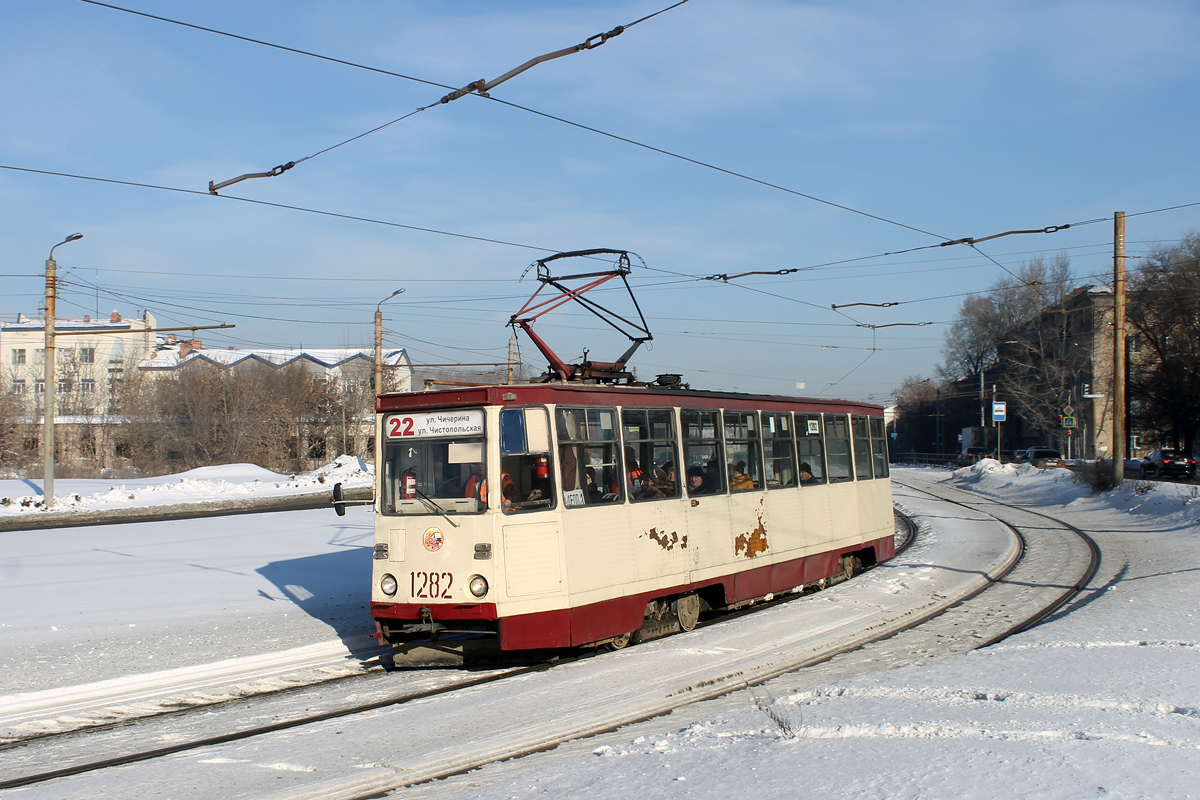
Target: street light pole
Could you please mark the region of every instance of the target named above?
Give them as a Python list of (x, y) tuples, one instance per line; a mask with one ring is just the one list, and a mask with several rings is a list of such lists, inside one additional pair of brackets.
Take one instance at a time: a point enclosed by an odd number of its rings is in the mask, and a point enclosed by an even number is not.
[(54, 469), (55, 453), (54, 426), (56, 410), (55, 337), (56, 293), (57, 293), (56, 274), (57, 265), (53, 257), (54, 251), (60, 245), (83, 238), (82, 233), (75, 233), (68, 236), (61, 242), (52, 247), (46, 263), (45, 284), (45, 303), (46, 307), (44, 339), (44, 389), (43, 393), (44, 405), (44, 470), (43, 503), (48, 509), (54, 505)]
[(383, 394), (382, 365), (382, 314), (381, 307), (383, 303), (404, 292), (405, 288), (400, 288), (379, 302), (374, 317), (375, 329), (374, 382), (374, 391), (376, 396)]

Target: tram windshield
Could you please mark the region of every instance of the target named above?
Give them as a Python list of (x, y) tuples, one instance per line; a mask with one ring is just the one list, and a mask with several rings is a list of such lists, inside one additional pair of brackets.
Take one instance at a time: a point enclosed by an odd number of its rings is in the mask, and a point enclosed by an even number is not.
[(479, 513), (486, 511), (488, 491), (484, 441), (484, 413), (482, 409), (464, 409), (455, 411), (400, 413), (386, 416), (383, 421), (384, 440), (380, 491), (382, 511), (385, 515)]

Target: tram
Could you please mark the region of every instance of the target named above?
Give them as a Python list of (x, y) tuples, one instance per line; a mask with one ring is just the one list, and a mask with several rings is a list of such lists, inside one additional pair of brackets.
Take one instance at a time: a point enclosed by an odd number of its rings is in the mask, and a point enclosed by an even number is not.
[(378, 449), (371, 611), (382, 638), (404, 650), (419, 646), (475, 658), (510, 651), (601, 645), (614, 647), (674, 630), (691, 630), (702, 610), (726, 608), (844, 576), (894, 555), (892, 503), (882, 408), (866, 404), (638, 386), (559, 384), (495, 385), (377, 397)]
[[(579, 295), (629, 270), (626, 251), (594, 250), (560, 254), (537, 262), (539, 281), (562, 292), (558, 300), (531, 301), (510, 321), (533, 339), (550, 364), (541, 382), (378, 395), (376, 399), (375, 532), (370, 609), (382, 640), (395, 645), (397, 663), (418, 663), (434, 654), (468, 661), (516, 652), (585, 647), (617, 647), (694, 627), (703, 611), (738, 607), (770, 596), (842, 579), (894, 555), (892, 500), (882, 407), (866, 403), (692, 390), (673, 375), (638, 384), (624, 366), (638, 345), (652, 338), (639, 311), (628, 335), (634, 345), (615, 362), (566, 364), (528, 326), (538, 315), (569, 300), (602, 309)], [(613, 256), (621, 259), (616, 270), (552, 277), (546, 263), (558, 258)], [(335, 509), (344, 514), (346, 503), (335, 486)], [(588, 281), (581, 289), (567, 286), (571, 279)]]

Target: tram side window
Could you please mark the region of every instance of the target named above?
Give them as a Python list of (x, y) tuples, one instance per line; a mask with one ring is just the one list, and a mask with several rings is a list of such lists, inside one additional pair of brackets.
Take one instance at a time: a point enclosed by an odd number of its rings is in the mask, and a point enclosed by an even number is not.
[(734, 492), (762, 489), (761, 450), (760, 432), (757, 412), (724, 411), (724, 430), (730, 490)]
[(873, 477), (869, 423), (869, 418), (864, 415), (855, 415), (851, 417), (856, 478), (860, 480), (868, 480)]
[(546, 509), (554, 506), (554, 489), (550, 461), (550, 440), (548, 415), (545, 408), (509, 408), (500, 410), (501, 461), (500, 466), (501, 505), (505, 514)]
[(764, 443), (766, 484), (770, 488), (788, 487), (797, 485), (796, 458), (793, 442), (791, 414), (762, 414)]
[(636, 501), (667, 498), (679, 496), (674, 409), (622, 409), (622, 422), (625, 445), (624, 452), (627, 483), (630, 498)]
[(832, 483), (854, 480), (851, 465), (850, 435), (849, 424), (847, 416), (839, 414), (826, 414), (824, 418), (826, 451), (828, 467), (828, 479)]
[(685, 474), (689, 496), (725, 494), (725, 463), (721, 435), (721, 414), (717, 411), (683, 410), (681, 414), (683, 439)]
[(805, 415), (797, 414), (795, 418), (796, 428), (796, 440), (798, 451), (800, 481), (802, 486), (822, 484), (826, 482), (825, 458), (822, 442), (822, 419), (820, 414), (811, 414)]
[(556, 410), (560, 466), (564, 503), (568, 508), (619, 501), (622, 497), (620, 464), (617, 456), (619, 447), (615, 410), (599, 408), (560, 408)]
[(881, 417), (870, 417), (872, 454), (875, 478), (889, 477), (889, 463), (887, 447), (887, 438), (885, 420)]

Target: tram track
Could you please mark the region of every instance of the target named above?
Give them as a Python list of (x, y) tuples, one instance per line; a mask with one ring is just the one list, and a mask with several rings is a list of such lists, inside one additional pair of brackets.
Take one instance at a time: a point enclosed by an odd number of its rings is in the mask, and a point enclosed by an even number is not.
[[(899, 485), (956, 505), (985, 513), (1007, 525), (1022, 542), (1022, 558), (997, 584), (1007, 594), (1034, 593), (1045, 595), (1031, 603), (1029, 598), (1016, 597), (1002, 600), (1003, 608), (1013, 603), (1036, 606), (1034, 612), (994, 631), (979, 647), (990, 646), (1040, 623), (1064, 606), (1090, 583), (1100, 566), (1101, 552), (1095, 541), (1085, 532), (1075, 526), (1049, 515), (941, 484), (936, 484), (940, 491), (895, 481)], [(1035, 518), (1042, 527), (1036, 527), (1022, 520), (1022, 516)], [(1036, 529), (1039, 537), (1033, 540), (1024, 533)], [(1054, 534), (1063, 532), (1071, 535), (1049, 538)], [(1003, 517), (993, 512), (1004, 508)], [(1031, 546), (1037, 549), (1031, 556), (1028, 552)], [(1057, 527), (1044, 528), (1045, 522)], [(995, 603), (996, 593), (990, 596)]]
[[(86, 717), (77, 706), (48, 709), (50, 717), (78, 723), (76, 727), (15, 738), (0, 744), (0, 753), (21, 749), (43, 751), (40, 755), (24, 760), (54, 763), (74, 762), (52, 769), (0, 780), (1, 791), (236, 741), (434, 697), (540, 671), (591, 656), (590, 652), (511, 669), (489, 670), (480, 677), (464, 677), (463, 670), (419, 670), (429, 687), (397, 693), (393, 690), (360, 686), (362, 681), (387, 684), (392, 678), (374, 669), (364, 673), (337, 676), (323, 682), (221, 699), (219, 695), (207, 694), (208, 702), (199, 701), (153, 713), (126, 712), (118, 721), (98, 722), (107, 713), (115, 713), (110, 695)], [(697, 628), (709, 627), (794, 600), (796, 596), (789, 593), (703, 620)], [(205, 713), (205, 726), (212, 726), (214, 716), (230, 716), (229, 726), (237, 729), (214, 735), (188, 735), (186, 718), (199, 712)], [(916, 539), (917, 527), (910, 518), (896, 511), (897, 553), (904, 552)], [(271, 707), (281, 701), (290, 706), (331, 706), (323, 710), (279, 720), (280, 713)], [(356, 697), (371, 696), (366, 702), (337, 703), (322, 698), (330, 682), (344, 685), (340, 696)], [(91, 755), (81, 762), (74, 754), (80, 736), (86, 736)], [(137, 742), (176, 739), (173, 743), (151, 747), (139, 746)], [(160, 686), (158, 691), (178, 694), (182, 686)], [(274, 719), (270, 723), (254, 724), (256, 719)], [(133, 690), (133, 695), (140, 698), (146, 693)], [(231, 676), (224, 683), (236, 681), (237, 676)]]
[[(560, 731), (548, 740), (544, 737), (507, 742), (498, 750), (494, 748), (474, 758), (432, 758), (426, 768), (382, 775), (377, 771), (354, 778), (365, 796), (385, 786), (392, 788), (456, 774), (500, 758), (508, 758), (557, 745), (561, 741), (604, 732), (666, 713), (675, 708), (726, 693), (742, 687), (755, 685), (796, 670), (867, 656), (873, 652), (903, 653), (912, 649), (904, 641), (933, 620), (949, 616), (957, 620), (951, 627), (965, 623), (975, 629), (989, 627), (979, 624), (981, 610), (967, 610), (995, 588), (1027, 582), (1016, 573), (1019, 566), (1027, 561), (1029, 550), (1025, 547), (1007, 555), (1001, 569), (995, 570), (967, 596), (939, 604), (927, 604), (910, 610), (898, 624), (869, 626), (866, 633), (817, 653), (810, 652), (801, 657), (772, 658), (770, 663), (753, 667), (730, 665), (721, 673), (685, 681), (636, 713), (591, 719), (584, 726)], [(475, 677), (451, 685), (432, 688), (400, 697), (384, 697), (338, 709), (331, 709), (265, 725), (251, 726), (210, 736), (201, 736), (156, 747), (143, 747), (136, 753), (127, 752), (57, 767), (52, 770), (34, 770), (0, 781), (0, 790), (32, 785), (117, 765), (147, 761), (178, 753), (276, 733), (288, 729), (387, 708), (395, 710), (414, 701), (446, 697), (456, 692), (516, 676), (548, 671), (552, 664), (540, 665)], [(991, 634), (985, 642), (978, 635), (970, 639), (971, 649), (996, 641), (1031, 624), (1053, 611), (1046, 603), (1035, 615), (1027, 616), (1016, 622), (1006, 618), (990, 621)], [(131, 739), (144, 741), (156, 735), (140, 722), (138, 726), (117, 725), (109, 733), (115, 746), (128, 748)], [(61, 737), (61, 753), (56, 756), (47, 751), (29, 761), (47, 763), (46, 755), (54, 763), (74, 751), (75, 737)], [(1069, 600), (1070, 592), (1055, 592), (1055, 609)], [(916, 537), (910, 533), (898, 550), (903, 551)], [(176, 720), (170, 733), (172, 738), (180, 736)], [(94, 753), (94, 736), (88, 735), (89, 749)], [(347, 797), (358, 796), (352, 786)], [(927, 629), (919, 638), (929, 639)], [(887, 666), (898, 665), (893, 658)]]

